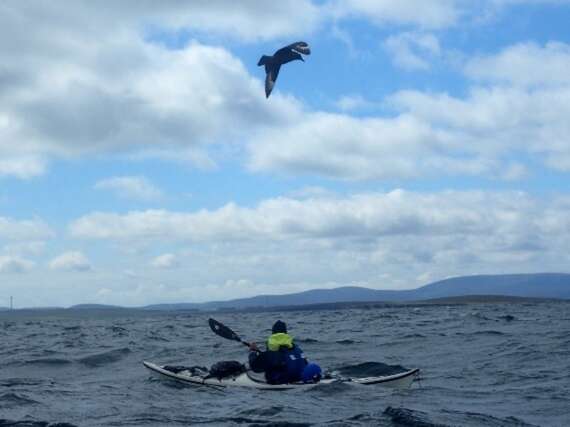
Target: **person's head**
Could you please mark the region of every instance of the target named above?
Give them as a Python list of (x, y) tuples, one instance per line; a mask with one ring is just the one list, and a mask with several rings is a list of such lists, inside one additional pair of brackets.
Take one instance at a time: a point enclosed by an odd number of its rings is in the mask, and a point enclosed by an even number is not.
[(287, 333), (287, 328), (286, 323), (280, 320), (277, 320), (274, 324), (272, 328), (272, 334), (281, 333)]
[(317, 382), (321, 379), (322, 371), (319, 365), (315, 363), (308, 363), (305, 367), (302, 374), (302, 380), (304, 383)]

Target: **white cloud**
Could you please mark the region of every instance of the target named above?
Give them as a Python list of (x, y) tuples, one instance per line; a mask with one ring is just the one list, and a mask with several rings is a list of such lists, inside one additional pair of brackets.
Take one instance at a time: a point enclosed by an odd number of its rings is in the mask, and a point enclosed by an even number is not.
[(183, 50), (168, 51), (134, 40), (128, 43), (108, 46), (109, 55), (123, 58), (123, 69), (113, 70), (104, 63), (91, 63), (91, 58), (82, 61), (78, 58), (71, 69), (61, 73), (59, 62), (46, 60), (43, 73), (20, 89), (9, 101), (10, 114), (23, 124), (15, 137), (26, 142), (39, 154), (65, 156), (80, 155), (98, 151), (117, 151), (155, 148), (163, 151), (175, 147), (197, 148), (212, 143), (230, 143), (249, 132), (252, 122), (268, 125), (279, 121), (279, 116), (291, 108), (290, 103), (277, 97), (270, 109), (265, 101), (260, 82), (249, 76), (241, 62), (223, 49), (192, 43)]
[(478, 80), (511, 84), (519, 86), (570, 86), (570, 80), (570, 45), (559, 42), (549, 42), (543, 46), (530, 42), (508, 47), (497, 55), (481, 56), (470, 60), (466, 66), (466, 74), (474, 79)]
[(432, 0), (428, 2), (419, 2), (415, 0), (402, 0), (398, 1), (386, 0), (340, 0), (335, 2), (335, 14), (339, 17), (350, 17), (350, 16), (366, 18), (379, 25), (399, 24), (400, 25), (415, 25), (424, 28), (444, 28), (455, 24), (460, 16), (457, 0)]
[[(200, 242), (219, 242), (257, 240), (274, 241), (304, 239), (376, 239), (394, 235), (432, 236), (454, 234), (468, 234), (481, 235), (519, 227), (519, 221), (523, 221), (521, 229), (535, 228), (541, 225), (533, 218), (535, 201), (522, 193), (447, 192), (432, 194), (412, 193), (400, 190), (387, 193), (360, 194), (344, 198), (322, 197), (301, 200), (289, 198), (267, 199), (254, 208), (247, 208), (229, 204), (212, 211), (203, 210), (190, 213), (151, 210), (133, 212), (123, 215), (108, 213), (93, 213), (78, 219), (69, 226), (72, 236), (83, 238), (119, 240), (146, 239), (157, 241), (173, 241), (184, 240)], [(560, 223), (560, 233), (569, 223), (562, 211), (555, 210), (557, 219)]]
[(445, 129), (438, 129), (428, 121), (410, 114), (402, 114), (395, 118), (358, 118), (345, 115), (325, 113), (311, 113), (306, 115), (304, 120), (284, 128), (275, 128), (259, 134), (249, 145), (250, 159), (248, 167), (255, 171), (280, 171), (293, 174), (317, 174), (340, 179), (352, 180), (367, 179), (410, 178), (444, 173), (452, 175), (476, 175), (492, 172), (493, 161), (477, 156), (477, 149), (465, 148), (465, 141), (455, 132)]
[(133, 211), (125, 215), (97, 212), (82, 217), (70, 224), (70, 232), (72, 236), (79, 238), (116, 239), (148, 239), (152, 240), (173, 239), (203, 240), (208, 238), (213, 233), (237, 238), (247, 233), (249, 227), (237, 220), (239, 208), (231, 203), (212, 213), (208, 211), (200, 211), (194, 214), (178, 213), (161, 210)]
[(483, 23), (505, 11), (509, 11), (509, 7), (538, 4), (543, 5), (570, 5), (570, 0), (482, 0), (478, 1), (466, 0), (432, 0), (428, 1), (406, 0), (395, 1), (389, 0), (332, 0), (324, 3), (321, 13), (325, 12), (336, 20), (356, 18), (364, 19), (382, 27), (396, 26), (412, 28), (417, 28), (421, 30), (442, 30), (462, 24), (475, 23)]
[[(162, 283), (175, 294), (177, 289), (189, 286), (195, 291), (195, 286), (211, 286), (211, 291), (201, 287), (201, 292), (214, 296), (221, 283), (238, 278), (265, 285), (265, 290), (273, 293), (293, 289), (292, 284), (316, 287), (333, 282), (337, 284), (358, 283), (365, 286), (408, 288), (418, 286), (422, 277), (436, 278), (475, 273), (565, 271), (570, 260), (565, 254), (570, 253), (570, 220), (567, 214), (570, 204), (568, 197), (539, 198), (518, 192), (447, 191), (432, 193), (419, 193), (397, 190), (386, 193), (368, 193), (342, 197), (323, 194), (299, 199), (284, 197), (265, 200), (252, 208), (229, 204), (218, 209), (192, 212), (142, 211), (124, 214), (100, 213), (87, 215), (70, 224), (70, 231), (75, 238), (105, 240), (113, 247), (117, 245), (133, 246), (142, 241), (152, 245), (177, 250), (183, 247), (193, 252), (178, 269), (150, 270), (142, 276), (149, 283)], [(183, 279), (191, 273), (191, 284)]]
[[(526, 165), (519, 162), (515, 168), (510, 158), (519, 155), (541, 160), (546, 167), (570, 172), (570, 123), (567, 119), (570, 115), (570, 82), (565, 81), (566, 75), (558, 72), (562, 64), (570, 63), (570, 48), (558, 45), (531, 49), (514, 47), (496, 55), (478, 59), (469, 63), (466, 73), (474, 78), (478, 74), (508, 83), (495, 85), (479, 85), (479, 78), (472, 84), (466, 97), (454, 97), (444, 93), (433, 93), (410, 90), (396, 93), (388, 98), (386, 104), (393, 107), (396, 113), (393, 117), (352, 117), (348, 115), (317, 112), (306, 112), (302, 121), (294, 121), (259, 132), (249, 143), (249, 168), (254, 171), (276, 171), (296, 175), (301, 173), (322, 175), (333, 178), (350, 180), (369, 179), (410, 178), (449, 175), (483, 176), (499, 179), (518, 179), (524, 176)], [(505, 58), (510, 56), (514, 50), (520, 64), (529, 63), (532, 77), (524, 79), (518, 70), (507, 68)], [(534, 56), (540, 57), (542, 67), (537, 66)]]
[(519, 5), (522, 4), (538, 4), (542, 5), (551, 4), (570, 4), (570, 0), (487, 0), (492, 4), (499, 6)]
[(95, 189), (110, 190), (114, 192), (121, 197), (147, 201), (159, 199), (162, 195), (160, 189), (153, 185), (147, 178), (140, 176), (124, 176), (108, 178), (97, 182), (94, 187)]
[(124, 278), (125, 277), (129, 279), (139, 279), (140, 277), (136, 272), (130, 269), (127, 269), (123, 271)]
[(0, 273), (23, 273), (33, 268), (35, 263), (29, 260), (25, 259), (15, 256), (0, 256)]
[[(11, 176), (23, 179), (26, 179), (41, 175), (45, 172), (46, 168), (45, 161), (34, 156), (9, 156), (0, 159), (0, 176)], [(8, 151), (6, 150), (0, 150), (0, 151)]]
[(336, 194), (332, 191), (322, 187), (310, 186), (306, 187), (300, 189), (291, 191), (287, 196), (294, 199), (308, 199), (327, 198), (332, 198)]
[(143, 149), (131, 154), (129, 158), (136, 161), (152, 159), (171, 162), (198, 168), (204, 170), (215, 170), (217, 167), (215, 160), (210, 156), (208, 152), (200, 147), (189, 147), (187, 148), (181, 148), (177, 150), (167, 149), (159, 149), (153, 148), (147, 149)]
[(409, 71), (418, 70), (427, 70), (432, 67), (430, 64), (433, 59), (438, 57), (441, 53), (439, 41), (435, 35), (427, 33), (415, 33), (408, 32), (388, 37), (384, 42), (384, 47), (393, 57), (393, 61), (395, 65)]
[[(3, 5), (6, 32), (11, 31), (19, 45), (37, 45), (55, 42), (63, 47), (81, 42), (81, 38), (65, 43), (63, 37), (71, 31), (90, 37), (95, 33), (108, 34), (109, 39), (127, 32), (147, 30), (172, 31), (183, 29), (202, 32), (209, 34), (228, 36), (247, 41), (265, 40), (283, 37), (297, 36), (314, 31), (321, 22), (322, 16), (318, 7), (308, 0), (284, 0), (276, 4), (248, 1), (236, 3), (225, 0), (217, 0), (182, 3), (177, 1), (167, 0), (159, 2), (127, 0), (102, 8), (87, 0), (80, 0), (69, 4), (42, 4), (30, 6), (22, 3)], [(51, 38), (45, 37), (48, 31), (55, 28)], [(35, 28), (34, 32), (26, 32), (23, 28)]]
[(22, 242), (15, 242), (8, 244), (3, 247), (3, 252), (13, 255), (39, 255), (43, 253), (46, 245), (46, 241), (26, 241)]
[[(252, 77), (240, 60), (225, 49), (193, 42), (175, 51), (144, 39), (140, 22), (147, 22), (146, 29), (187, 28), (233, 34), (246, 39), (254, 38), (252, 22), (261, 22), (258, 32), (273, 25), (261, 38), (295, 34), (307, 19), (313, 29), (321, 19), (363, 17), (378, 23), (388, 22), (439, 29), (456, 22), (464, 5), (458, 1), (400, 2), (354, 0), (319, 4), (287, 2), (274, 7), (245, 4), (236, 7), (234, 20), (216, 14), (228, 4), (221, 1), (182, 7), (169, 2), (161, 4), (122, 2), (105, 11), (87, 2), (31, 8), (21, 3), (3, 6), (6, 13), (0, 15), (0, 27), (6, 36), (0, 42), (5, 65), (0, 73), (0, 174), (26, 178), (44, 173), (48, 159), (88, 155), (94, 153), (120, 153), (132, 158), (149, 157), (189, 162), (199, 167), (214, 168), (216, 159), (210, 151), (211, 144), (235, 144), (238, 155), (244, 142), (248, 146), (250, 169), (258, 171), (319, 174), (342, 179), (378, 179), (429, 176), (440, 173), (503, 176), (503, 160), (489, 149), (495, 144), (503, 155), (520, 149), (532, 155), (540, 155), (549, 167), (569, 171), (568, 127), (560, 119), (568, 109), (566, 76), (560, 70), (567, 66), (567, 46), (560, 43), (514, 47), (498, 56), (479, 58), (470, 62), (466, 72), (478, 82), (547, 82), (553, 74), (563, 90), (549, 93), (523, 87), (509, 94), (506, 89), (472, 87), (470, 98), (455, 98), (418, 92), (416, 97), (442, 108), (428, 115), (418, 113), (421, 107), (402, 100), (412, 98), (404, 93), (393, 96), (401, 113), (393, 118), (358, 118), (309, 110), (298, 101), (275, 92), (269, 104), (264, 98), (260, 80)], [(401, 65), (414, 69), (428, 67), (426, 60), (441, 54), (436, 36), (417, 30), (391, 37), (387, 42)], [(362, 97), (342, 98), (338, 106), (346, 111), (370, 106)], [(519, 75), (507, 65), (511, 59), (534, 70), (532, 78)], [(446, 123), (448, 112), (443, 108), (456, 105), (462, 108), (455, 121), (466, 123), (464, 127)], [(482, 134), (473, 131), (472, 118), (487, 120), (490, 127)], [(514, 115), (506, 117), (506, 132), (494, 114), (505, 117), (505, 110), (514, 108)], [(521, 147), (520, 140), (530, 140), (529, 149)], [(490, 94), (490, 100), (479, 99), (482, 94)], [(293, 19), (302, 14), (301, 23)]]
[(25, 241), (31, 241), (49, 239), (55, 236), (55, 234), (45, 222), (39, 219), (25, 220), (17, 220), (0, 216), (0, 240)]
[(139, 152), (164, 158), (182, 158), (201, 167), (212, 167), (214, 163), (205, 148), (213, 143), (230, 144), (242, 139), (258, 126), (272, 126), (296, 107), (294, 101), (283, 99), (277, 92), (270, 107), (264, 98), (261, 82), (249, 75), (242, 63), (225, 49), (192, 42), (180, 49), (173, 50), (152, 42), (152, 31), (166, 31), (175, 28), (192, 28), (254, 39), (296, 34), (299, 29), (312, 27), (319, 20), (316, 7), (309, 2), (284, 2), (272, 7), (250, 3), (231, 6), (233, 14), (220, 13), (229, 3), (219, 1), (181, 6), (173, 2), (124, 2), (102, 9), (81, 0), (70, 5), (36, 5), (32, 8), (22, 4), (3, 5), (0, 17), (0, 51), (4, 60), (0, 75), (0, 174), (26, 178), (43, 174), (50, 159), (105, 153), (133, 154)]
[(50, 261), (49, 266), (50, 269), (55, 270), (83, 272), (91, 270), (91, 265), (89, 261), (84, 254), (78, 251), (72, 251), (61, 254)]
[(151, 261), (151, 266), (155, 268), (164, 269), (169, 269), (177, 267), (179, 265), (177, 257), (173, 254), (168, 253), (159, 256), (155, 258)]
[[(418, 92), (401, 92), (393, 97), (394, 104), (419, 120), (433, 125), (436, 131), (455, 136), (455, 149), (477, 155), (496, 162), (502, 156), (510, 155), (522, 152), (542, 159), (547, 166), (564, 171), (570, 171), (570, 124), (566, 119), (570, 113), (570, 86), (556, 89), (545, 88), (529, 90), (515, 87), (496, 87), (488, 89), (474, 88), (466, 99), (455, 98), (445, 95), (429, 95)], [(500, 162), (495, 166), (505, 169)]]
[(368, 108), (375, 106), (374, 103), (367, 100), (360, 95), (356, 94), (357, 95), (346, 95), (339, 98), (335, 103), (336, 107), (340, 109), (341, 111), (346, 112)]
[[(304, 192), (298, 198), (282, 197), (267, 199), (254, 206), (228, 205), (216, 209), (185, 212), (149, 211), (89, 214), (70, 224), (71, 237), (85, 239), (85, 244), (113, 258), (120, 257), (121, 263), (104, 263), (95, 271), (82, 277), (81, 290), (76, 289), (74, 275), (36, 268), (18, 278), (19, 285), (38, 290), (37, 295), (43, 295), (33, 304), (93, 302), (100, 288), (110, 289), (105, 298), (108, 303), (134, 304), (155, 302), (158, 294), (167, 301), (196, 301), (222, 297), (227, 298), (263, 293), (280, 293), (319, 287), (353, 284), (378, 288), (412, 288), (446, 276), (485, 273), (567, 271), (570, 260), (570, 220), (567, 213), (570, 208), (570, 199), (567, 195), (535, 196), (519, 192), (443, 191), (425, 193), (396, 190), (385, 193), (366, 193), (350, 195)], [(161, 254), (182, 254), (184, 262), (174, 269), (157, 269), (149, 265), (148, 252), (127, 254), (121, 251), (122, 247), (137, 247), (141, 242)], [(59, 300), (45, 299), (57, 290)]]
[(519, 163), (513, 162), (513, 163), (506, 165), (503, 173), (502, 178), (507, 181), (515, 181), (524, 178), (528, 177), (530, 173), (528, 169), (525, 165)]

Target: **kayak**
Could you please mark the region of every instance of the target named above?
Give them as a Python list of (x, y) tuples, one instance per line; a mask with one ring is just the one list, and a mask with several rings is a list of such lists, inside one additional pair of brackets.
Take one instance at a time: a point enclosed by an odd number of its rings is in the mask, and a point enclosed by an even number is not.
[(250, 371), (242, 372), (236, 374), (228, 377), (222, 378), (211, 377), (205, 373), (199, 373), (195, 370), (191, 368), (183, 369), (185, 368), (172, 369), (164, 365), (158, 365), (147, 361), (143, 361), (143, 365), (154, 373), (161, 377), (171, 379), (188, 384), (220, 388), (233, 387), (247, 387), (259, 389), (281, 390), (294, 389), (308, 389), (316, 386), (327, 385), (335, 383), (348, 383), (364, 385), (379, 385), (394, 388), (409, 388), (419, 374), (419, 369), (413, 369), (391, 375), (360, 378), (323, 378), (317, 383), (305, 383), (269, 384), (264, 380), (262, 375), (256, 374)]

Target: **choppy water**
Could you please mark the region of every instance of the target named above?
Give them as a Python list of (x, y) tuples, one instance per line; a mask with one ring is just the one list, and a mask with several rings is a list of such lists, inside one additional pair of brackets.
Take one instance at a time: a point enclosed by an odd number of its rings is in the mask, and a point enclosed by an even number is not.
[(329, 311), (273, 313), (227, 313), (214, 316), (244, 337), (262, 342), (275, 318), (283, 318), (309, 358), (330, 369), (348, 371), (357, 376), (365, 376), (383, 363), (422, 368), (422, 381), (409, 390), (389, 391), (380, 387), (341, 384), (304, 391), (266, 392), (247, 389), (216, 390), (182, 385), (153, 378), (140, 362), (148, 360), (163, 364), (210, 365), (216, 361), (246, 358), (243, 346), (214, 335), (207, 326), (208, 314), (110, 312), (86, 313), (57, 312), (32, 315), (24, 313), (0, 313), (0, 426), (169, 426), (173, 425), (344, 426), (529, 426), (570, 426), (570, 303), (535, 304), (402, 307)]

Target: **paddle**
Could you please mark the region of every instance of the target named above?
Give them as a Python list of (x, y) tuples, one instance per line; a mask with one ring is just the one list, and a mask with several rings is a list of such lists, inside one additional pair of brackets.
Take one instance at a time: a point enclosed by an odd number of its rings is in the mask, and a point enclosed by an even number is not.
[(241, 343), (249, 347), (250, 345), (248, 342), (244, 341), (233, 331), (228, 327), (212, 318), (211, 317), (208, 321), (210, 327), (214, 333), (222, 337), (227, 339), (236, 341)]

